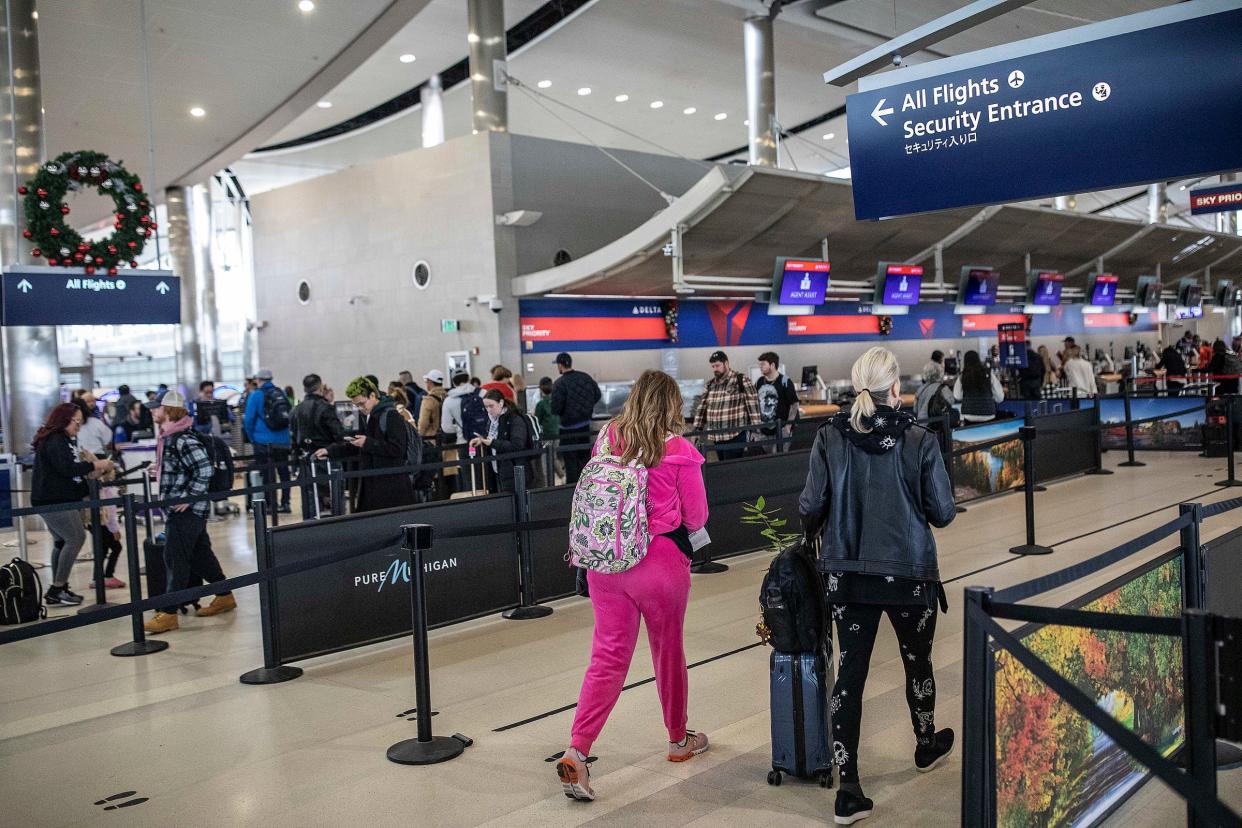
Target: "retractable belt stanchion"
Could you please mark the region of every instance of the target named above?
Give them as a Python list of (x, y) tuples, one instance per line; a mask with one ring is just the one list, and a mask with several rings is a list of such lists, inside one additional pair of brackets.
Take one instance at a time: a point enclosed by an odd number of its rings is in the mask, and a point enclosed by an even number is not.
[[(126, 550), (129, 580), (130, 601), (135, 604), (142, 601), (138, 543), (137, 504), (136, 497), (132, 494), (126, 494), (124, 506), (124, 527), (126, 538)], [(149, 654), (169, 649), (168, 641), (146, 639), (142, 611), (135, 610), (132, 615), (133, 640), (110, 649), (111, 655), (121, 657), (131, 657)]]
[(77, 612), (81, 614), (112, 606), (107, 601), (103, 574), (104, 570), (102, 533), (102, 510), (98, 504), (100, 487), (97, 480), (88, 480), (89, 499), (95, 503), (90, 509), (92, 528), (91, 536), (93, 552), (93, 581), (95, 596), (95, 603), (81, 607)]
[(705, 547), (705, 557), (703, 561), (691, 564), (691, 572), (698, 574), (716, 574), (725, 572), (729, 569), (728, 565), (712, 560), (711, 544)]
[(1095, 458), (1095, 467), (1083, 473), (1089, 475), (1110, 475), (1115, 473), (1111, 470), (1103, 467), (1103, 433), (1101, 425), (1101, 416), (1102, 398), (1097, 396), (1092, 407), (1092, 425), (1095, 435), (1095, 444), (1094, 448)]
[(961, 811), (963, 826), (988, 826), (992, 821), (987, 780), (990, 776), (988, 761), (995, 741), (990, 735), (985, 723), (989, 717), (979, 714), (987, 709), (989, 682), (994, 673), (987, 668), (989, 642), (987, 632), (974, 620), (969, 606), (985, 609), (991, 599), (992, 589), (987, 587), (969, 587), (965, 590), (964, 599), (968, 608), (964, 633), (964, 649), (965, 681), (963, 689), (963, 708), (976, 714), (963, 716), (963, 731), (961, 789), (962, 802)]
[[(240, 676), (240, 683), (251, 685), (261, 685), (279, 683), (298, 678), (303, 674), (303, 669), (289, 665), (280, 665), (277, 650), (278, 631), (275, 627), (275, 618), (272, 608), (274, 581), (263, 581), (258, 586), (264, 666), (250, 671)], [(257, 570), (264, 572), (272, 567), (271, 551), (267, 541), (267, 504), (264, 498), (266, 492), (260, 491), (252, 494)]]
[(1216, 482), (1216, 486), (1231, 487), (1242, 486), (1242, 481), (1237, 480), (1235, 476), (1235, 434), (1234, 407), (1239, 397), (1232, 395), (1225, 395), (1225, 420), (1226, 438), (1225, 442), (1227, 467), (1227, 479)]
[(152, 499), (151, 494), (150, 468), (143, 469), (142, 475), (143, 495), (143, 509), (145, 533), (147, 541), (151, 541), (154, 536), (154, 530), (151, 503)]
[(319, 515), (316, 514), (318, 502), (315, 475), (315, 462), (312, 457), (306, 456), (299, 459), (298, 470), (298, 477), (301, 493), (301, 511), (303, 520), (317, 519)]
[[(1217, 682), (1211, 679), (1216, 675), (1216, 643), (1211, 633), (1211, 616), (1202, 609), (1186, 609), (1183, 614), (1184, 623), (1183, 652), (1183, 687), (1186, 723), (1186, 773), (1195, 780), (1214, 798), (1217, 794), (1217, 769), (1215, 727)], [(1187, 803), (1187, 828), (1207, 828), (1218, 823), (1201, 815), (1192, 805)]]
[(1039, 555), (1050, 554), (1054, 551), (1049, 547), (1038, 545), (1035, 541), (1035, 520), (1034, 510), (1035, 476), (1033, 444), (1036, 436), (1036, 429), (1032, 426), (1023, 426), (1018, 430), (1022, 440), (1024, 479), (1023, 485), (1025, 505), (1026, 543), (1013, 547), (1009, 551), (1014, 554), (1023, 555)]
[[(518, 552), (520, 579), (520, 606), (503, 613), (503, 617), (510, 620), (528, 620), (545, 617), (553, 613), (552, 607), (538, 605), (535, 598), (533, 568), (533, 551), (530, 531), (523, 530), (518, 532)], [(520, 463), (514, 463), (514, 493), (515, 519), (519, 524), (530, 521), (530, 504), (526, 478), (526, 468)]]
[(411, 596), (416, 696), (417, 738), (398, 742), (387, 748), (387, 758), (397, 764), (422, 765), (444, 762), (458, 756), (474, 741), (458, 733), (450, 737), (433, 737), (428, 648), (428, 636), (424, 576), (424, 551), (430, 548), (433, 540), (432, 526), (425, 524), (408, 524), (401, 527), (403, 548), (410, 554)]
[(1134, 438), (1131, 408), (1131, 396), (1128, 390), (1123, 389), (1123, 402), (1124, 408), (1127, 460), (1120, 463), (1119, 467), (1142, 467), (1146, 465), (1144, 462), (1135, 460)]
[[(333, 516), (341, 516), (345, 514), (345, 483), (343, 478), (338, 476), (334, 476), (334, 465), (333, 461), (329, 460), (326, 467), (329, 475), (329, 488), (331, 499), (331, 507)], [(344, 472), (344, 466), (342, 463), (340, 471)]]

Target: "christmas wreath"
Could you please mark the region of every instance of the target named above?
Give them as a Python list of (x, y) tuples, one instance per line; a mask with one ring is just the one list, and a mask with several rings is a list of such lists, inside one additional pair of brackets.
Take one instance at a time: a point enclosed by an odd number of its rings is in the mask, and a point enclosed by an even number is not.
[(679, 343), (679, 326), (678, 322), (679, 310), (679, 301), (675, 299), (663, 302), (663, 315), (666, 333), (666, 337), (671, 343)]
[[(51, 266), (83, 267), (89, 276), (103, 269), (110, 275), (116, 275), (119, 265), (128, 259), (130, 268), (138, 267), (136, 258), (141, 252), (146, 241), (158, 227), (150, 214), (150, 205), (139, 178), (101, 153), (90, 151), (65, 152), (41, 166), (37, 175), (17, 190), (24, 198), (26, 225), (23, 236), (35, 245), (32, 254), (36, 257), (45, 257)], [(89, 243), (65, 221), (71, 210), (64, 202), (65, 195), (93, 185), (100, 194), (112, 197), (116, 207), (113, 236)]]

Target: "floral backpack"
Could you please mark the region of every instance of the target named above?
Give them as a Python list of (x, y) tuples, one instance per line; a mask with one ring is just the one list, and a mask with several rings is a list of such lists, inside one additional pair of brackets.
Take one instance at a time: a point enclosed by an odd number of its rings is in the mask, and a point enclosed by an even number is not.
[(609, 436), (610, 429), (605, 427), (598, 441), (596, 454), (584, 467), (574, 493), (571, 510), (568, 560), (572, 565), (605, 574), (620, 573), (638, 564), (647, 553), (649, 544), (647, 505), (647, 469), (636, 460), (626, 463), (612, 451)]

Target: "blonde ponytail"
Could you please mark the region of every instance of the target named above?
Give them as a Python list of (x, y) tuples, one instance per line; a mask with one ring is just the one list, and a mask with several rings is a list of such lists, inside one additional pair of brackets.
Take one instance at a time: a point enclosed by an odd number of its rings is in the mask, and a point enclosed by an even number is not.
[(872, 429), (864, 423), (864, 418), (875, 417), (877, 399), (887, 401), (891, 389), (900, 379), (899, 367), (896, 357), (889, 350), (877, 346), (868, 350), (854, 363), (851, 373), (852, 383), (857, 395), (850, 412), (851, 427), (856, 431), (862, 433), (869, 433)]

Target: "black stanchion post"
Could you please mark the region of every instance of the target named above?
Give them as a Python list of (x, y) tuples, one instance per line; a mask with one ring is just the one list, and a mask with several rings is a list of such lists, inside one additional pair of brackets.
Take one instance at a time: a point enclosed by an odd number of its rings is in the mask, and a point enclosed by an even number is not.
[[(531, 534), (528, 530), (519, 530), (517, 534), (518, 557), (520, 577), (520, 606), (503, 613), (503, 617), (510, 620), (529, 620), (545, 617), (553, 613), (553, 608), (538, 605), (535, 598), (533, 568), (533, 552)], [(530, 521), (530, 500), (526, 482), (526, 469), (521, 463), (514, 463), (514, 511), (516, 523), (524, 523)]]
[[(142, 598), (138, 543), (137, 509), (137, 498), (132, 494), (126, 494), (124, 505), (124, 524), (130, 596), (130, 601), (135, 604), (141, 602)], [(131, 614), (132, 622), (133, 640), (110, 649), (111, 655), (119, 657), (131, 657), (149, 654), (169, 649), (168, 641), (146, 639), (142, 611), (136, 610)]]
[[(258, 584), (264, 666), (250, 671), (240, 676), (240, 683), (251, 685), (261, 685), (279, 683), (298, 678), (303, 674), (303, 669), (289, 665), (282, 665), (277, 651), (278, 634), (272, 609), (274, 601), (274, 582), (265, 580)], [(267, 503), (265, 499), (266, 491), (252, 493), (257, 569), (264, 573), (272, 567), (270, 546), (267, 542)]]
[(315, 463), (312, 457), (304, 457), (299, 460), (298, 478), (301, 492), (301, 511), (303, 520), (317, 519), (316, 509), (318, 502), (315, 484)]
[(143, 469), (142, 477), (143, 493), (143, 509), (146, 540), (152, 541), (154, 534), (152, 511), (150, 504), (152, 500), (150, 472), (151, 468)]
[[(1183, 649), (1183, 686), (1186, 726), (1186, 765), (1188, 775), (1193, 778), (1213, 797), (1217, 794), (1217, 771), (1215, 729), (1216, 705), (1216, 681), (1212, 679), (1216, 671), (1216, 645), (1211, 632), (1211, 615), (1200, 609), (1186, 609), (1183, 614), (1184, 626)], [(1189, 802), (1187, 808), (1187, 828), (1206, 828), (1216, 823), (1199, 814)]]
[[(956, 490), (954, 478), (954, 461), (951, 414), (948, 410), (941, 414), (943, 440), (942, 447), (943, 457), (950, 483), (950, 487), (955, 496)], [(955, 503), (955, 511), (959, 514), (967, 512), (966, 508)]]
[(550, 488), (556, 485), (556, 441), (550, 440), (545, 443), (543, 461), (545, 465), (545, 479), (548, 487)]
[(328, 461), (327, 468), (330, 479), (331, 508), (334, 516), (340, 516), (345, 514), (345, 496), (344, 465), (340, 466), (340, 475), (336, 475), (332, 461)]
[(1227, 479), (1216, 482), (1216, 486), (1231, 487), (1242, 486), (1242, 481), (1237, 480), (1235, 476), (1235, 440), (1234, 407), (1238, 398), (1233, 395), (1225, 395), (1221, 398), (1226, 402), (1225, 412)]
[(411, 596), (416, 694), (417, 738), (398, 742), (387, 748), (387, 758), (395, 763), (415, 765), (435, 764), (455, 758), (474, 742), (460, 733), (449, 737), (433, 737), (427, 626), (423, 553), (432, 545), (432, 526), (425, 524), (408, 524), (402, 526), (402, 545), (410, 555), (411, 579)]
[(710, 544), (705, 547), (705, 555), (704, 560), (691, 565), (691, 572), (697, 574), (717, 574), (725, 572), (729, 570), (728, 565), (712, 560), (712, 548)]
[(1025, 506), (1026, 543), (1013, 547), (1009, 551), (1014, 554), (1023, 555), (1039, 555), (1050, 554), (1054, 551), (1049, 547), (1038, 545), (1035, 541), (1035, 514), (1034, 510), (1035, 470), (1033, 444), (1036, 437), (1036, 429), (1032, 426), (1023, 426), (1018, 430), (1022, 440), (1024, 477), (1023, 485)]
[(102, 511), (98, 504), (100, 488), (97, 480), (88, 480), (89, 499), (96, 504), (90, 507), (92, 530), (91, 534), (93, 557), (93, 583), (95, 595), (95, 603), (80, 608), (77, 612), (81, 614), (113, 606), (107, 602), (103, 573), (104, 569), (102, 534)]
[(1135, 459), (1134, 439), (1131, 409), (1131, 396), (1128, 390), (1123, 389), (1123, 403), (1124, 407), (1127, 459), (1118, 465), (1122, 467), (1142, 467), (1146, 465), (1145, 463)]
[(1094, 401), (1092, 407), (1092, 428), (1095, 434), (1095, 467), (1086, 471), (1086, 475), (1112, 475), (1113, 471), (1103, 467), (1103, 438), (1101, 420), (1102, 397), (1097, 397)]
[(971, 606), (985, 611), (991, 599), (992, 588), (968, 587), (965, 591), (966, 613), (964, 635), (963, 740), (962, 796), (961, 821), (963, 828), (976, 828), (990, 825), (993, 817), (988, 808), (989, 793), (987, 780), (992, 778), (987, 759), (992, 753), (989, 739), (991, 710), (988, 706), (989, 684), (994, 678), (994, 673), (987, 668), (989, 643), (987, 634), (974, 618)]

